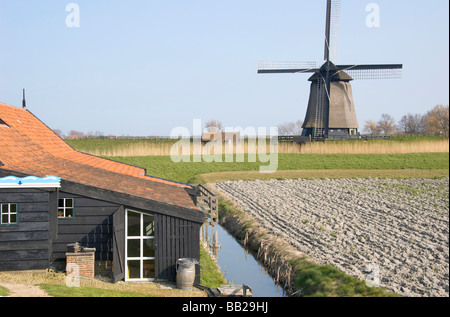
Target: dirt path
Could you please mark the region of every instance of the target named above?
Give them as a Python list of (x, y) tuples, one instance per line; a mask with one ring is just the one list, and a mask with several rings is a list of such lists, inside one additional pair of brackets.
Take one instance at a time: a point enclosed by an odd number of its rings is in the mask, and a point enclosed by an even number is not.
[(8, 297), (50, 297), (48, 294), (39, 287), (38, 286), (21, 284), (13, 284), (5, 283), (1, 282), (0, 285), (1, 286), (9, 290), (10, 294), (9, 293)]

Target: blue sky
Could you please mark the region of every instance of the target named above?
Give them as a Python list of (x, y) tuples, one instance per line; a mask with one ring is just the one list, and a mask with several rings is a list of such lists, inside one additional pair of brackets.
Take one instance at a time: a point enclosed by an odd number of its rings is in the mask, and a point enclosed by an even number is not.
[[(0, 102), (20, 106), (22, 89), (26, 87), (28, 108), (49, 126), (63, 130), (94, 131), (118, 135), (169, 135), (172, 129), (179, 126), (192, 130), (193, 119), (215, 119), (230, 127), (270, 127), (304, 118), (309, 94), (308, 74), (257, 75), (258, 60), (289, 61), (314, 61), (321, 66), (323, 55), (326, 1), (282, 0), (132, 0), (72, 0), (0, 0)], [(342, 0), (339, 54), (338, 64), (404, 63), (403, 79), (397, 80), (357, 80), (352, 83), (358, 118), (361, 128), (368, 119), (378, 120), (384, 112), (398, 120), (406, 113), (425, 113), (437, 104), (449, 104), (449, 2), (445, 0), (418, 1), (394, 0)], [(376, 3), (380, 9), (380, 28), (369, 28), (366, 24), (366, 5)], [(66, 6), (72, 2), (78, 4), (80, 11), (80, 28), (68, 28)]]

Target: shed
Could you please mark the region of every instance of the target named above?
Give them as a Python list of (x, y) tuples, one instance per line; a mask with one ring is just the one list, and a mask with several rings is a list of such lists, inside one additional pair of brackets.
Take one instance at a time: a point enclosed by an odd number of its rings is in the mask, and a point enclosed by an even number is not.
[[(196, 192), (193, 186), (159, 178), (148, 176), (145, 169), (86, 154), (75, 150), (51, 130), (28, 110), (0, 103), (0, 197), (1, 211), (0, 234), (0, 271), (11, 270), (45, 269), (51, 266), (64, 266), (67, 244), (77, 242), (88, 248), (95, 248), (96, 272), (111, 275), (115, 281), (176, 281), (176, 261), (180, 258), (200, 258), (200, 229), (206, 217), (196, 205)], [(199, 267), (195, 281), (199, 282)]]
[(202, 142), (205, 143), (215, 141), (223, 143), (228, 143), (235, 144), (239, 142), (240, 142), (241, 138), (240, 136), (240, 132), (204, 132), (202, 135)]

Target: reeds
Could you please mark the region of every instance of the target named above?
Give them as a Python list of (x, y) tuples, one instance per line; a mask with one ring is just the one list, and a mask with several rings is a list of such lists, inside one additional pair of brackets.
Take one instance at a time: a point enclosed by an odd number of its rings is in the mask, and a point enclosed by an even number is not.
[[(285, 154), (392, 154), (449, 152), (449, 140), (415, 140), (411, 141), (379, 140), (372, 140), (368, 141), (360, 140), (345, 140), (341, 141), (314, 142), (302, 145), (282, 142), (278, 143), (278, 153)], [(164, 142), (144, 142), (138, 142), (122, 143), (116, 144), (112, 143), (108, 145), (95, 148), (73, 145), (79, 150), (93, 155), (110, 157), (119, 156), (125, 157), (130, 156), (169, 156), (173, 150), (174, 143)], [(257, 153), (260, 149), (261, 143), (248, 141), (246, 140), (240, 144), (204, 145), (191, 142), (184, 148), (192, 155), (193, 153), (224, 154), (228, 153), (239, 154)], [(266, 147), (266, 153), (270, 153), (270, 144), (268, 143), (261, 145)], [(182, 155), (181, 148), (176, 153)]]
[(170, 155), (172, 144), (166, 143), (151, 143), (143, 142), (141, 143), (134, 143), (114, 145), (109, 148), (97, 149), (90, 150), (84, 151), (81, 148), (80, 150), (87, 153), (99, 156), (107, 156), (111, 157), (116, 156), (166, 156)]
[(449, 152), (449, 140), (427, 140), (405, 141), (389, 141), (385, 140), (363, 141), (346, 141), (324, 142), (314, 142), (301, 146), (294, 144), (279, 145), (279, 153), (291, 153), (314, 154), (395, 154), (418, 153), (426, 153)]

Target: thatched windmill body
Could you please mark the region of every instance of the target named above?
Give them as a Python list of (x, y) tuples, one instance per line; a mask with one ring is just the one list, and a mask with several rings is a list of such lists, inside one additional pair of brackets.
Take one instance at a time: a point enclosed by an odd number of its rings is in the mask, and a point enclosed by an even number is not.
[(403, 66), (399, 64), (365, 65), (335, 65), (331, 60), (336, 56), (340, 15), (340, 0), (327, 0), (327, 12), (325, 42), (325, 63), (317, 69), (314, 62), (301, 63), (283, 62), (261, 62), (257, 73), (314, 73), (309, 79), (311, 83), (309, 102), (303, 126), (303, 136), (310, 136), (314, 138), (344, 138), (358, 135), (359, 127), (354, 104), (352, 89), (350, 82), (355, 79), (377, 79), (400, 78)]

